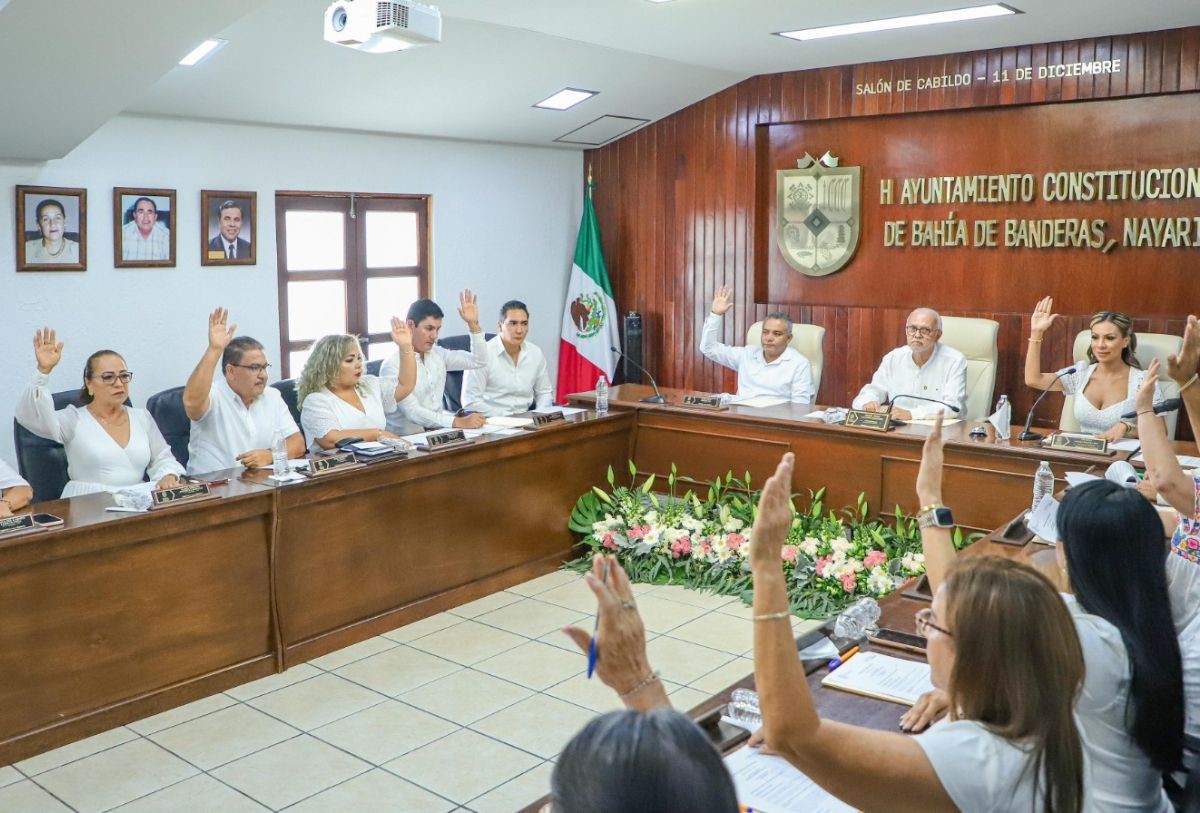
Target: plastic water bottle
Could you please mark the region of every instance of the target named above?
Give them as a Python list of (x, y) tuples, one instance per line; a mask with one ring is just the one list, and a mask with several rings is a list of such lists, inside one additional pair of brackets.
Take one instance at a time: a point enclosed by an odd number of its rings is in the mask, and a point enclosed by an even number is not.
[(281, 478), (286, 476), (289, 471), (287, 443), (282, 431), (276, 430), (272, 444), (272, 472), (273, 476)]
[(607, 414), (609, 402), (608, 400), (609, 390), (607, 379), (602, 375), (598, 377), (595, 389), (596, 394), (595, 407), (596, 414), (603, 415)]
[(999, 399), (996, 405), (995, 412), (999, 426), (997, 433), (998, 438), (1004, 440), (1009, 440), (1011, 436), (1012, 413), (1011, 404), (1006, 394), (1002, 394)]
[(878, 631), (877, 623), (882, 613), (877, 602), (872, 597), (862, 597), (839, 615), (835, 622), (834, 636), (849, 641), (855, 641), (860, 640)]
[(759, 696), (754, 690), (740, 688), (735, 690), (731, 693), (730, 702), (726, 705), (725, 715), (749, 730), (755, 731), (762, 727), (762, 717)]
[(1054, 476), (1049, 465), (1048, 461), (1042, 461), (1035, 475), (1033, 490), (1033, 498), (1031, 510), (1035, 510), (1040, 502), (1045, 498), (1053, 495), (1054, 489)]

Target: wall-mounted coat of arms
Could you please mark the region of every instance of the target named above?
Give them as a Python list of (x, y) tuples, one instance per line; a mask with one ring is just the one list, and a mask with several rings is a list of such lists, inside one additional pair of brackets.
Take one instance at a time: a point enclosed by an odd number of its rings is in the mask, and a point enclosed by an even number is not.
[(777, 171), (777, 216), (776, 231), (777, 243), (788, 264), (807, 276), (821, 277), (838, 271), (850, 261), (859, 243), (861, 220), (861, 167), (838, 167), (838, 159), (827, 152), (818, 160), (807, 153), (797, 161), (797, 169)]

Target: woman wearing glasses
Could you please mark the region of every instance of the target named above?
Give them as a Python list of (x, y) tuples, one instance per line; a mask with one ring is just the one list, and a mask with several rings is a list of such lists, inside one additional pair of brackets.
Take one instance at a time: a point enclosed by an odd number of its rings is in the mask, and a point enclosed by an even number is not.
[(29, 431), (62, 444), (67, 456), (69, 481), (63, 491), (62, 498), (140, 485), (146, 477), (159, 488), (173, 487), (184, 472), (151, 416), (146, 410), (125, 406), (133, 373), (126, 369), (124, 358), (112, 350), (101, 350), (88, 357), (83, 374), (83, 385), (79, 397), (82, 407), (70, 405), (56, 412), (48, 385), (51, 372), (61, 359), (63, 343), (57, 341), (54, 329), (44, 328), (35, 332), (34, 341), (37, 372), (17, 403), (15, 417)]
[[(1089, 322), (1091, 333), (1086, 359), (1074, 362), (1074, 372), (1041, 372), (1041, 347), (1045, 333), (1059, 317), (1052, 312), (1053, 299), (1046, 297), (1039, 301), (1031, 317), (1031, 329), (1025, 364), (1025, 384), (1039, 390), (1061, 391), (1074, 396), (1073, 414), (1082, 431), (1113, 441), (1137, 436), (1137, 424), (1132, 420), (1121, 418), (1122, 414), (1133, 410), (1134, 396), (1147, 375), (1135, 355), (1138, 340), (1132, 329), (1132, 319), (1126, 314), (1113, 311), (1100, 311)], [(1163, 396), (1156, 382), (1154, 402), (1159, 403)]]

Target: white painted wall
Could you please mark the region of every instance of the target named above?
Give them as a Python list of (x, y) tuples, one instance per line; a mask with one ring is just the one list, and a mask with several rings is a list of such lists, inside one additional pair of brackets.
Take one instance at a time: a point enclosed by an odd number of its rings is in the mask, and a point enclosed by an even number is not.
[[(94, 349), (110, 348), (122, 353), (135, 376), (131, 391), (137, 407), (156, 391), (183, 384), (206, 345), (207, 313), (218, 304), (228, 306), (239, 330), (263, 341), (273, 362), (279, 361), (274, 196), (276, 189), (432, 194), (432, 292), (447, 314), (444, 333), (461, 333), (455, 293), (465, 286), (478, 291), (485, 329), (491, 329), (493, 311), (509, 298), (523, 299), (531, 309), (531, 338), (545, 350), (552, 372), (556, 369), (561, 310), (582, 207), (582, 158), (579, 152), (545, 148), (137, 117), (117, 117), (62, 160), (36, 164), (0, 163), (0, 423), (0, 456), (15, 465), (11, 428), (14, 402), (33, 372), (32, 335), (37, 326), (52, 325), (66, 345), (51, 385), (55, 391), (79, 386), (83, 362)], [(88, 191), (88, 270), (84, 272), (15, 272), (14, 185), (86, 187)], [(112, 259), (112, 190), (114, 186), (176, 188), (178, 266), (173, 269), (114, 269)], [(200, 189), (257, 190), (259, 208), (257, 266), (200, 267)]]

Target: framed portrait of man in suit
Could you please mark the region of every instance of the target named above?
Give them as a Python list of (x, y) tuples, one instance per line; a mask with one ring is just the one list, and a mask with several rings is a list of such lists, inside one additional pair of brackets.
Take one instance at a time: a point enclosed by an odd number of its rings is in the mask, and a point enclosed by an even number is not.
[(201, 190), (202, 223), (201, 228), (201, 264), (205, 266), (246, 265), (256, 265), (256, 192)]

